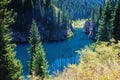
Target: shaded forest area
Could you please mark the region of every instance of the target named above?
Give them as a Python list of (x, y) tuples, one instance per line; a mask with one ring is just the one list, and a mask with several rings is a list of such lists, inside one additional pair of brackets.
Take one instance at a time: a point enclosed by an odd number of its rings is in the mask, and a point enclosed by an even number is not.
[[(88, 1), (80, 0), (65, 0), (67, 1), (61, 0), (26, 0), (12, 0), (12, 1), (9, 6), (10, 9), (13, 9), (13, 14), (15, 22), (12, 26), (12, 27), (11, 31), (15, 34), (13, 34), (13, 42), (27, 42), (28, 40), (29, 32), (32, 21), (32, 19), (35, 19), (38, 27), (39, 27), (39, 30), (41, 37), (42, 40), (47, 41), (63, 40), (73, 35), (73, 32), (74, 30), (72, 26), (72, 20), (81, 19), (90, 18), (93, 12), (93, 9), (97, 8), (103, 5), (104, 4), (104, 0), (100, 0), (96, 1), (92, 0)], [(57, 36), (58, 36), (60, 37), (58, 38)], [(57, 35), (55, 34), (59, 34)]]
[[(68, 34), (68, 30), (72, 33), (70, 30), (71, 24), (71, 19), (68, 17), (70, 16), (65, 13), (67, 12), (62, 12), (59, 8), (55, 6), (53, 2), (50, 0), (30, 0), (32, 1), (26, 0), (12, 0), (11, 4), (9, 5), (11, 9), (13, 9), (14, 14), (13, 14), (15, 21), (15, 22), (12, 26), (13, 28), (12, 29), (14, 33), (14, 37), (18, 34), (22, 35), (25, 39), (26, 42), (26, 39), (29, 34), (29, 30), (31, 25), (32, 19), (35, 19), (38, 27), (39, 27), (39, 31), (41, 35), (41, 39), (44, 40), (57, 40), (66, 39)], [(19, 36), (18, 39), (20, 38), (21, 40), (21, 36)], [(57, 38), (57, 36), (58, 36), (61, 38)], [(57, 35), (55, 34), (59, 34), (60, 35)], [(15, 39), (12, 40), (14, 41), (17, 39), (13, 40)], [(18, 41), (20, 41), (19, 39)]]

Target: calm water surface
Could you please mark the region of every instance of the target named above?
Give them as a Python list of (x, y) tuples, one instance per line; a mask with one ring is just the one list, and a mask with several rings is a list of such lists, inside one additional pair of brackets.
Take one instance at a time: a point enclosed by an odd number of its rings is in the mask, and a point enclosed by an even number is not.
[[(78, 64), (80, 59), (80, 53), (79, 55), (76, 51), (83, 48), (87, 45), (91, 45), (92, 43), (92, 41), (88, 39), (87, 35), (85, 35), (82, 31), (82, 29), (76, 29), (74, 33), (74, 37), (73, 37), (70, 39), (64, 40), (66, 41), (52, 42), (44, 42), (43, 45), (44, 49), (46, 53), (46, 58), (48, 62), (50, 74), (54, 74), (52, 73), (58, 70), (61, 71), (70, 64)], [(29, 44), (19, 44), (21, 45), (17, 45), (16, 52), (17, 50), (17, 55), (16, 55), (18, 59), (20, 59), (23, 65), (23, 74), (25, 77), (28, 73), (28, 69), (29, 55), (27, 51), (27, 49), (29, 46)]]

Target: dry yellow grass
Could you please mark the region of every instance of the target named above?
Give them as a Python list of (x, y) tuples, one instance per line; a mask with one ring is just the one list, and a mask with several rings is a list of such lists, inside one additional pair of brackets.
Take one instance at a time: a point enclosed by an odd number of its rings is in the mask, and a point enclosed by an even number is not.
[[(120, 80), (120, 41), (118, 44), (114, 44), (113, 41), (109, 46), (107, 42), (100, 42), (99, 44), (95, 44), (90, 47), (87, 47), (81, 51), (82, 53), (82, 58), (80, 63), (77, 67), (77, 65), (69, 65), (69, 67), (65, 69), (64, 70), (62, 73), (59, 73), (59, 72), (55, 74), (56, 76), (57, 77), (48, 78), (44, 80)], [(76, 51), (79, 53), (80, 53), (80, 51)], [(37, 79), (31, 79), (33, 80), (37, 80)], [(39, 78), (38, 80), (41, 80)]]
[[(117, 55), (120, 54), (120, 41), (118, 44), (114, 44), (114, 43), (108, 46), (106, 42), (101, 42), (100, 45), (96, 45), (96, 47), (94, 50), (94, 46), (90, 47), (86, 47), (86, 48), (82, 50), (83, 56), (83, 57), (80, 64), (78, 66), (74, 65), (70, 65), (68, 69), (65, 69), (63, 73), (62, 74), (58, 74), (55, 76), (58, 76), (53, 79), (56, 80), (120, 80), (120, 57)], [(92, 51), (95, 50), (94, 52)]]

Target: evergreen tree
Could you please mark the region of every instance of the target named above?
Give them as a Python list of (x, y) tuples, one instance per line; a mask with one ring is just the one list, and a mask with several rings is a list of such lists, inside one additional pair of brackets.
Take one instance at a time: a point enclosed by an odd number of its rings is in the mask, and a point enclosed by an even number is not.
[(7, 10), (7, 7), (10, 2), (10, 0), (0, 0), (0, 80), (21, 80), (23, 79), (21, 75), (22, 70), (22, 66), (19, 60), (15, 59), (15, 56), (16, 54), (14, 50), (15, 44), (11, 44), (11, 34), (9, 28), (9, 27), (14, 21), (12, 16), (11, 18), (12, 11)]
[(120, 0), (117, 0), (117, 3), (115, 9), (113, 22), (114, 26), (113, 33), (114, 31), (113, 35), (114, 33), (114, 38), (116, 41), (117, 43), (119, 39), (120, 41)]
[(59, 10), (58, 15), (58, 24), (57, 22), (59, 29), (61, 25), (61, 20), (62, 16), (61, 18), (61, 12)]
[(40, 37), (38, 31), (38, 29), (34, 20), (33, 19), (32, 25), (30, 30), (30, 34), (31, 33), (29, 42), (31, 45), (29, 49), (30, 57), (31, 55), (30, 62), (30, 75), (32, 75), (32, 72), (35, 72), (36, 76), (39, 76), (43, 78), (46, 77), (48, 77), (48, 72), (47, 67), (48, 69), (47, 61), (45, 57), (45, 52), (42, 46), (42, 42), (40, 41)]
[(112, 17), (113, 12), (112, 8), (111, 3), (109, 0), (108, 3), (107, 1), (104, 7), (104, 11), (103, 9), (102, 16), (100, 21), (100, 25), (98, 31), (98, 40), (101, 41), (109, 41), (113, 36), (113, 22), (112, 24), (113, 15)]

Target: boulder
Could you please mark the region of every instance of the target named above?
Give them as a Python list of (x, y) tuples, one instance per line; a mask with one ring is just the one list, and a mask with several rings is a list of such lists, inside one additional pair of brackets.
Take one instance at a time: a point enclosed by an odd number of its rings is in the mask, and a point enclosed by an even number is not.
[(99, 24), (99, 21), (98, 21), (94, 23), (93, 23), (89, 34), (89, 38), (95, 41), (97, 40), (97, 36)]
[(91, 20), (88, 19), (85, 23), (83, 28), (83, 32), (86, 34), (89, 34), (90, 32), (91, 26), (92, 28), (92, 24)]
[(85, 23), (83, 30), (84, 33), (88, 35), (89, 39), (91, 39), (95, 41), (97, 40), (97, 36), (99, 23), (98, 21), (96, 22), (92, 22), (91, 20), (87, 20)]

